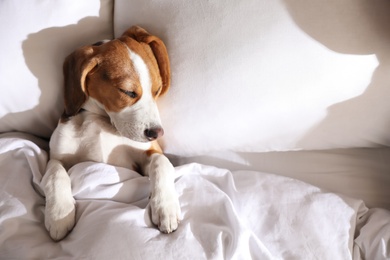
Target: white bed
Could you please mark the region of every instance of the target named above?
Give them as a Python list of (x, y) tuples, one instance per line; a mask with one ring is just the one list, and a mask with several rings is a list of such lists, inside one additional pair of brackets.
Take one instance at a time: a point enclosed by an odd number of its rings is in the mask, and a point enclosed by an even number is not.
[[(51, 259), (55, 258), (72, 259), (263, 259), (351, 259), (352, 255), (357, 259), (360, 254), (371, 260), (388, 256), (389, 222), (383, 222), (390, 215), (389, 211), (367, 208), (362, 201), (326, 191), (297, 180), (268, 173), (244, 170), (234, 171), (193, 163), (176, 167), (176, 189), (179, 195), (183, 219), (179, 229), (171, 234), (162, 234), (151, 223), (148, 211), (149, 179), (133, 171), (99, 163), (87, 162), (76, 165), (69, 171), (72, 181), (73, 193), (77, 203), (77, 224), (69, 236), (59, 243), (52, 241), (44, 226), (44, 199), (40, 191), (40, 183), (47, 159), (47, 152), (37, 145), (45, 143), (25, 134), (5, 134), (0, 137), (0, 161), (2, 168), (0, 175), (1, 191), (0, 195), (1, 207), (0, 259)], [(374, 218), (383, 219), (380, 224)], [(372, 227), (380, 231), (374, 233)], [(378, 239), (378, 244), (370, 245)]]
[[(0, 46), (0, 259), (322, 259), (390, 259), (390, 108), (389, 104), (390, 88), (390, 3), (384, 0), (334, 1), (285, 1), (245, 0), (241, 1), (121, 0), (73, 0), (39, 1), (14, 0), (0, 2), (0, 31), (3, 36)], [(48, 141), (62, 111), (62, 82), (61, 67), (65, 56), (79, 46), (119, 36), (126, 28), (138, 23), (163, 39), (170, 55), (172, 71), (172, 88), (159, 104), (165, 132), (161, 144), (176, 168), (175, 185), (182, 211), (182, 220), (177, 232), (162, 235), (150, 221), (148, 207), (149, 179), (131, 170), (93, 162), (79, 163), (69, 170), (77, 209), (77, 225), (64, 240), (57, 242), (51, 240), (44, 226), (44, 199), (40, 186), (48, 158)]]

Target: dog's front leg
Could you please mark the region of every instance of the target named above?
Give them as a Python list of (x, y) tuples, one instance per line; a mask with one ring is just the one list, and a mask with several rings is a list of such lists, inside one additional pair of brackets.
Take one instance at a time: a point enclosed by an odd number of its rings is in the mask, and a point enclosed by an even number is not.
[(164, 155), (157, 153), (151, 155), (149, 163), (145, 172), (149, 176), (151, 187), (150, 207), (152, 222), (157, 225), (160, 231), (164, 233), (170, 233), (176, 230), (181, 218), (181, 212), (178, 197), (174, 185), (174, 181), (175, 171), (173, 166), (170, 162)]
[(52, 159), (48, 163), (45, 174), (42, 180), (42, 186), (46, 197), (45, 220), (45, 225), (50, 234), (51, 238), (56, 241), (63, 239), (74, 226), (75, 222), (75, 201), (72, 195), (70, 177), (60, 161)]

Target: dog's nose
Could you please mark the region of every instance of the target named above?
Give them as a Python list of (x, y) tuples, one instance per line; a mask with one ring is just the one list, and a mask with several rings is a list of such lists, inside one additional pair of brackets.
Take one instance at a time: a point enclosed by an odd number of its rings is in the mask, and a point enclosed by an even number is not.
[(164, 132), (163, 128), (159, 127), (152, 127), (154, 128), (149, 128), (144, 131), (144, 134), (147, 138), (150, 141), (154, 140), (162, 136), (163, 136)]

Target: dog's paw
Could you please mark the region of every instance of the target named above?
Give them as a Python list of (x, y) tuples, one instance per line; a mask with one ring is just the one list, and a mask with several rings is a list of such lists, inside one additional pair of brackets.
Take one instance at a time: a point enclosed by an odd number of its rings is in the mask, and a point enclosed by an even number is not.
[(75, 224), (75, 215), (76, 211), (74, 198), (64, 201), (53, 203), (47, 202), (45, 210), (45, 226), (49, 232), (50, 236), (53, 240), (58, 241), (64, 238), (73, 228)]
[(167, 192), (163, 192), (156, 195), (152, 195), (150, 199), (150, 206), (152, 222), (157, 226), (162, 233), (169, 233), (173, 232), (177, 229), (181, 219), (181, 211), (179, 201), (175, 192)]

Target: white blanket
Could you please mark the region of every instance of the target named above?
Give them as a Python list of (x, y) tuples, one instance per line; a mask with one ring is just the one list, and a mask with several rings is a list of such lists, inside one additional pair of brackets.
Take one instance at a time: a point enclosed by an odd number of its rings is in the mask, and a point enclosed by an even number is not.
[(176, 189), (180, 200), (183, 219), (177, 231), (171, 234), (162, 234), (151, 223), (148, 209), (149, 179), (130, 170), (99, 163), (87, 162), (79, 164), (70, 169), (74, 196), (77, 202), (77, 224), (69, 236), (57, 243), (51, 240), (44, 226), (44, 200), (39, 187), (47, 159), (47, 153), (24, 136), (7, 135), (0, 138), (0, 259), (46, 259), (50, 258), (75, 259), (293, 259), (349, 259), (363, 255), (366, 249), (360, 249), (354, 240), (358, 220), (369, 211), (362, 202), (324, 191), (299, 181), (267, 173), (244, 171), (231, 172), (227, 170), (198, 164), (190, 164), (177, 167)]

